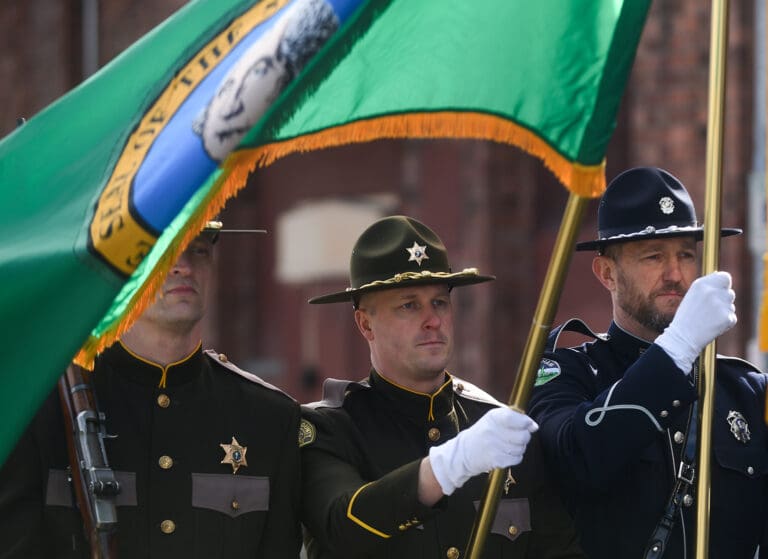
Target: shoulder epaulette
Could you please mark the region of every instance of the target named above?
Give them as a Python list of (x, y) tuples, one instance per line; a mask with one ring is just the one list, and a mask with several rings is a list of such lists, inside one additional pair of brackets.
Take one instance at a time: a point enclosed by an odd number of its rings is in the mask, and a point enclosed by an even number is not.
[(607, 334), (593, 332), (585, 322), (578, 318), (571, 318), (562, 324), (552, 329), (549, 334), (546, 342), (545, 351), (554, 351), (557, 347), (559, 337), (562, 332), (575, 332), (594, 339), (607, 340)]
[(345, 398), (349, 393), (369, 388), (367, 380), (359, 381), (355, 381), (327, 378), (323, 384), (323, 391), (322, 400), (306, 404), (305, 406), (313, 409), (322, 408), (338, 408), (342, 406)]
[(206, 356), (220, 366), (254, 383), (262, 386), (266, 388), (280, 393), (294, 400), (291, 396), (279, 388), (265, 381), (256, 375), (241, 369), (229, 361), (229, 360), (225, 354), (216, 352), (215, 350), (209, 349), (202, 351)]
[(722, 354), (718, 354), (715, 356), (719, 359), (736, 362), (739, 362), (746, 365), (750, 368), (755, 372), (763, 374), (763, 372), (761, 369), (751, 362), (739, 357), (723, 355)]
[(486, 392), (474, 385), (468, 382), (453, 376), (452, 379), (454, 392), (460, 396), (471, 400), (503, 407), (505, 405)]

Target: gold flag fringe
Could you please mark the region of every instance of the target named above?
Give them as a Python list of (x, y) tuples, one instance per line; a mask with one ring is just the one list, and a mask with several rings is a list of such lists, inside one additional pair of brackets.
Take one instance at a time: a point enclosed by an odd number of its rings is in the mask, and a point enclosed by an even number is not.
[(559, 153), (537, 134), (504, 118), (483, 113), (444, 111), (440, 112), (384, 116), (351, 123), (290, 139), (236, 152), (237, 162), (252, 170), (258, 167), (267, 166), (277, 160), (290, 154), (382, 139), (439, 139), (454, 138), (488, 140), (515, 146), (542, 160), (545, 165), (569, 191), (581, 196), (592, 198), (600, 196), (605, 189), (605, 160), (596, 165), (584, 165), (569, 160)]
[(206, 222), (216, 217), (228, 200), (245, 187), (249, 174), (258, 167), (264, 167), (290, 154), (382, 139), (443, 139), (447, 138), (489, 140), (516, 146), (542, 160), (545, 165), (569, 191), (584, 197), (598, 197), (605, 189), (605, 160), (597, 165), (584, 165), (570, 161), (560, 154), (533, 132), (506, 119), (488, 114), (445, 111), (441, 112), (384, 116), (339, 126), (292, 139), (235, 151), (223, 162), (223, 172), (204, 201), (171, 243), (143, 284), (136, 292), (121, 316), (99, 336), (90, 336), (73, 361), (86, 368), (92, 369), (96, 355), (121, 337), (153, 302), (174, 262), (203, 228)]

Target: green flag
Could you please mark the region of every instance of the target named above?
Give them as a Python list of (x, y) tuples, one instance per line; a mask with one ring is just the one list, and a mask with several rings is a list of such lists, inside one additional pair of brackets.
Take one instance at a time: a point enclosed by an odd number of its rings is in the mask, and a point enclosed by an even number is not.
[(290, 153), (383, 138), (478, 138), (513, 144), (540, 158), (570, 191), (587, 196), (598, 196), (605, 187), (604, 162), (606, 147), (615, 126), (615, 118), (651, 0), (576, 1), (548, 0), (521, 2), (513, 0), (440, 1), (420, 0), (375, 1), (362, 16), (374, 21), (360, 26), (367, 30), (361, 37), (354, 27), (332, 39), (332, 45), (289, 90), (264, 121), (243, 139), (238, 155), (240, 168), (250, 169)]
[[(0, 311), (5, 327), (6, 359), (0, 375), (0, 401), (5, 427), (0, 437), (1, 461), (55, 379), (80, 347), (79, 361), (87, 364), (100, 349), (114, 340), (151, 301), (170, 263), (189, 240), (245, 184), (249, 172), (289, 153), (384, 138), (479, 138), (516, 145), (542, 159), (567, 188), (584, 195), (598, 196), (604, 187), (604, 156), (650, 0), (541, 0), (528, 4), (514, 0), (366, 0), (358, 10), (355, 0), (195, 0), (87, 82), (0, 142), (0, 278)], [(229, 94), (253, 77), (266, 48), (281, 72), (257, 79), (257, 110), (246, 122), (227, 122)], [(298, 43), (322, 49), (315, 57), (309, 46), (289, 55)], [(287, 18), (297, 4), (301, 17)], [(306, 13), (317, 20), (308, 26)], [(297, 41), (298, 31), (310, 36)]]

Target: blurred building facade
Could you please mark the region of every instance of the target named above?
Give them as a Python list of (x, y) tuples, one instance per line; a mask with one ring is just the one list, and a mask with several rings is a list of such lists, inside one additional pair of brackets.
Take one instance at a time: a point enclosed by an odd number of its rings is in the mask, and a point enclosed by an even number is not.
[[(384, 141), (289, 157), (253, 174), (246, 189), (229, 203), (222, 216), (228, 227), (265, 227), (269, 235), (225, 237), (220, 244), (214, 294), (205, 343), (227, 353), (233, 361), (287, 390), (301, 402), (317, 398), (323, 377), (362, 378), (368, 371), (367, 346), (354, 328), (350, 305), (309, 306), (307, 298), (346, 287), (349, 251), (358, 234), (377, 217), (394, 213), (411, 214), (435, 228), (447, 245), (454, 270), (472, 266), (497, 276), (497, 282), (454, 290), (457, 348), (450, 370), (506, 399), (512, 386), (568, 194), (539, 162), (514, 148), (485, 142), (445, 141)], [(644, 32), (608, 154), (607, 177), (637, 165), (660, 165), (679, 177), (689, 189), (703, 218), (709, 48), (709, 4), (694, 0), (654, 3)], [(0, 136), (12, 132), (18, 117), (31, 117), (186, 3), (180, 0), (0, 0), (0, 81)], [(722, 226), (743, 226), (748, 234), (722, 244), (721, 267), (734, 275), (740, 324), (718, 342), (719, 352), (762, 358), (753, 349), (761, 286), (756, 272), (765, 237), (762, 192), (764, 181), (763, 132), (764, 50), (765, 17), (761, 2), (731, 2), (722, 212)], [(555, 322), (577, 315), (601, 332), (610, 320), (610, 298), (590, 272), (591, 254), (575, 254)], [(596, 206), (591, 202), (579, 239), (591, 239), (596, 235)]]

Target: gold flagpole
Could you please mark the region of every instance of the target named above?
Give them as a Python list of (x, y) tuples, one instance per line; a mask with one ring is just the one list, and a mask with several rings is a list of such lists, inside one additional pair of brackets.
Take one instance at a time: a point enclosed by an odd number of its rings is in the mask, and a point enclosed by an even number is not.
[[(523, 411), (527, 405), (548, 333), (551, 328), (574, 247), (576, 237), (588, 199), (571, 193), (569, 197), (542, 288), (510, 398), (508, 404), (519, 411)], [(497, 509), (501, 491), (503, 470), (497, 468), (491, 472), (472, 531), (465, 555), (469, 559), (480, 559), (489, 530)]]
[[(702, 271), (705, 275), (715, 271), (719, 264), (720, 209), (722, 182), (723, 133), (728, 26), (728, 0), (712, 0), (711, 32), (706, 161), (706, 190), (704, 222), (705, 226)], [(696, 559), (708, 558), (712, 436), (711, 431), (714, 410), (715, 386), (716, 341), (712, 341), (704, 350), (698, 391), (699, 399), (698, 422), (699, 420), (697, 497), (696, 518)]]

